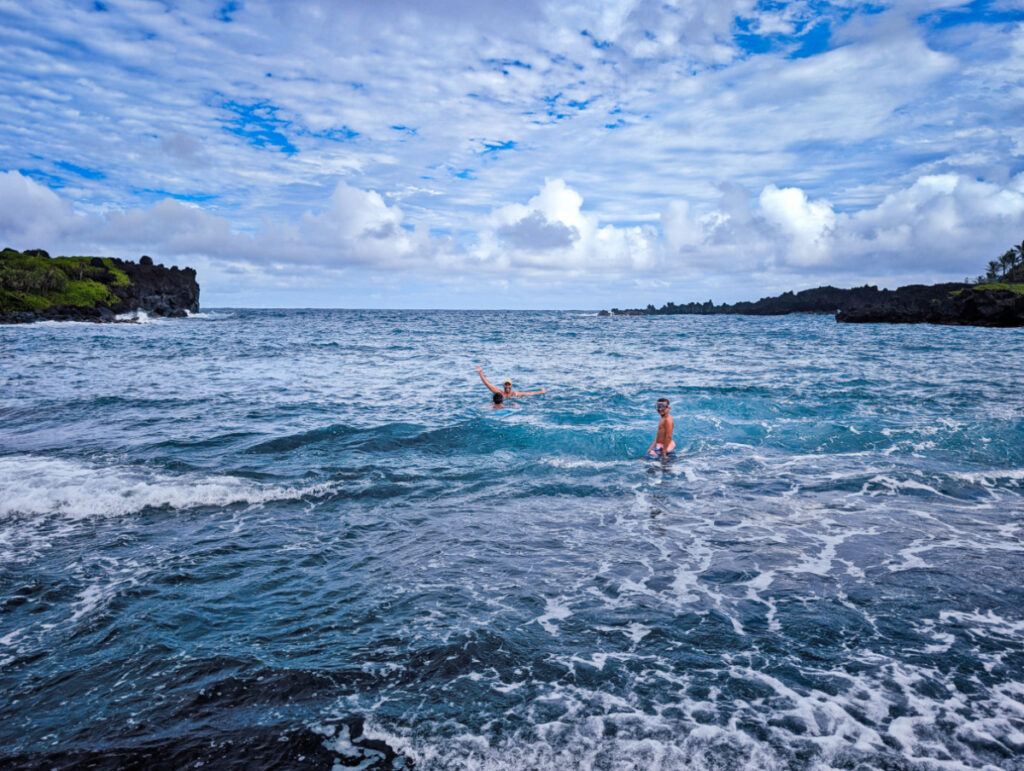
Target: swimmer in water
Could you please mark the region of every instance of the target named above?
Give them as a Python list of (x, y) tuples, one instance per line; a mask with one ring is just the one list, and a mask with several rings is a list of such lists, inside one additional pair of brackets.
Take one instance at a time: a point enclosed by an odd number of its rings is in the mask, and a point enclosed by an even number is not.
[(497, 410), (505, 408), (503, 395), (501, 391), (494, 393), (492, 398), (493, 404), (492, 409)]
[(546, 388), (535, 391), (517, 391), (513, 389), (512, 381), (508, 379), (504, 380), (503, 389), (498, 389), (490, 383), (484, 374), (481, 367), (477, 365), (476, 370), (484, 384), (493, 394), (502, 394), (503, 399), (546, 394)]
[(661, 397), (656, 404), (656, 409), (661, 417), (655, 439), (646, 454), (647, 459), (655, 459), (661, 457), (673, 457), (676, 445), (672, 437), (674, 425), (670, 412), (669, 400)]

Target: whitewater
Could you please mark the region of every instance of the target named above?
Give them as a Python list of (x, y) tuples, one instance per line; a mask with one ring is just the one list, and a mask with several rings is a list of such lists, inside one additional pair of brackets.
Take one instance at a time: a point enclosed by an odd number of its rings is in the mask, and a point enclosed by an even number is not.
[[(45, 323), (0, 327), (0, 766), (16, 768), (705, 769), (1024, 769), (1024, 331), (1013, 329), (838, 324), (824, 316), (597, 317), (594, 313), (218, 309), (179, 319), (120, 324)], [(655, 435), (658, 397), (671, 399), (678, 456), (666, 462), (641, 459)], [(518, 390), (548, 389), (496, 417), (475, 366), (497, 384), (509, 376)]]

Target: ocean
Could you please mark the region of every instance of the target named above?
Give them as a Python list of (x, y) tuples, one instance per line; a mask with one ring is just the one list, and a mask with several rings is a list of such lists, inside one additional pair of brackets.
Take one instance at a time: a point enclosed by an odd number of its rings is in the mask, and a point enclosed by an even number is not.
[[(827, 316), (598, 317), (592, 313), (221, 309), (181, 319), (110, 325), (48, 322), (0, 328), (0, 766), (7, 768), (640, 769), (1024, 769), (1024, 330), (839, 324)], [(664, 462), (641, 459), (655, 435), (658, 397), (671, 399), (679, 455)], [(548, 389), (495, 416), (476, 365), (496, 384), (509, 376), (519, 390)]]

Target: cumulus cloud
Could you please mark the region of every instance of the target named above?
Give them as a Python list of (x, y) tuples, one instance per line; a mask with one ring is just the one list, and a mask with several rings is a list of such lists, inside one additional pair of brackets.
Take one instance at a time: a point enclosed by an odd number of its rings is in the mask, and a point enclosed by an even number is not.
[(821, 264), (829, 261), (831, 257), (829, 239), (835, 226), (836, 216), (828, 204), (821, 201), (809, 201), (804, 191), (797, 188), (780, 189), (773, 185), (767, 185), (759, 195), (759, 204), (765, 220), (780, 231), (783, 235), (786, 246), (781, 255), (784, 261), (792, 265), (801, 266)]
[(999, 185), (953, 174), (923, 176), (869, 208), (839, 213), (828, 200), (812, 199), (800, 188), (766, 185), (756, 196), (733, 185), (724, 186), (717, 206), (700, 211), (688, 201), (674, 200), (662, 211), (659, 226), (605, 224), (596, 213), (585, 210), (583, 197), (562, 179), (551, 179), (525, 203), (512, 203), (494, 209), (484, 220), (473, 243), (458, 248), (451, 240), (404, 224), (405, 213), (376, 193), (340, 182), (321, 207), (301, 213), (295, 220), (270, 222), (250, 233), (234, 230), (229, 220), (195, 205), (167, 199), (145, 208), (80, 213), (52, 190), (16, 172), (0, 174), (0, 241), (17, 248), (41, 247), (72, 254), (86, 249), (123, 256), (142, 251), (181, 260), (199, 256), (226, 264), (260, 266), (311, 265), (334, 269), (416, 270), (428, 274), (480, 270), (527, 277), (538, 273), (640, 278), (648, 275), (689, 280), (722, 271), (822, 275), (871, 270), (873, 276), (917, 271), (948, 278), (977, 273), (988, 259), (1019, 240), (1024, 228), (1024, 172)]
[(215, 254), (230, 258), (237, 258), (246, 254), (251, 239), (233, 232), (228, 221), (205, 211), (198, 207), (166, 198), (147, 209), (115, 210), (87, 216), (77, 229), (79, 236), (93, 243), (105, 243), (116, 247), (146, 249), (147, 244), (158, 247), (161, 252), (174, 255)]
[(6, 239), (6, 244), (14, 248), (34, 248), (38, 244), (50, 243), (59, 239), (74, 221), (70, 204), (52, 191), (15, 171), (0, 173), (0, 238)]
[(920, 178), (907, 188), (887, 196), (878, 206), (865, 209), (843, 217), (836, 247), (839, 257), (901, 260), (905, 263), (945, 271), (977, 272), (988, 259), (1001, 253), (1010, 245), (1018, 242), (1024, 230), (1024, 172), (1003, 185), (980, 181), (958, 174), (931, 175)]
[(432, 250), (429, 241), (402, 227), (402, 212), (396, 207), (388, 206), (377, 192), (359, 190), (341, 182), (319, 212), (305, 211), (296, 220), (268, 222), (254, 233), (236, 232), (228, 219), (203, 210), (200, 206), (165, 198), (146, 208), (114, 209), (98, 212), (75, 212), (69, 203), (38, 183), (15, 172), (0, 175), (0, 236), (6, 236), (13, 247), (29, 248), (24, 244), (47, 243), (51, 248), (77, 254), (87, 247), (104, 254), (140, 251), (182, 259), (199, 256), (236, 264), (265, 265), (319, 265), (334, 267), (371, 264), (380, 268), (401, 267), (425, 258)]
[(671, 251), (694, 251), (704, 243), (708, 236), (708, 232), (714, 230), (714, 224), (707, 219), (699, 220), (692, 215), (690, 202), (683, 200), (675, 200), (669, 202), (661, 217), (661, 226), (664, 239), (667, 246)]
[(496, 230), (503, 243), (517, 249), (542, 251), (550, 249), (568, 247), (579, 238), (579, 232), (575, 227), (566, 225), (560, 222), (551, 222), (539, 211), (533, 211), (515, 223), (501, 226)]
[(586, 271), (593, 274), (618, 275), (631, 270), (646, 270), (656, 259), (658, 237), (655, 229), (649, 226), (625, 227), (601, 224), (600, 218), (594, 213), (583, 211), (583, 196), (558, 178), (546, 180), (542, 189), (525, 204), (510, 204), (493, 211), (487, 220), (489, 227), (482, 231), (474, 253), (483, 266), (497, 269), (516, 268), (527, 270), (558, 271), (570, 274)]
[(649, 268), (657, 258), (660, 237), (652, 226), (621, 227), (602, 223), (596, 215), (582, 211), (583, 197), (560, 179), (550, 180), (525, 204), (512, 204), (494, 209), (472, 245), (456, 249), (449, 239), (403, 225), (404, 212), (396, 205), (388, 205), (380, 194), (339, 183), (322, 208), (305, 211), (292, 221), (273, 221), (250, 233), (234, 231), (229, 220), (197, 206), (166, 198), (147, 208), (81, 212), (37, 182), (14, 172), (0, 176), (0, 203), (9, 202), (0, 232), (14, 246), (27, 248), (25, 242), (68, 253), (86, 250), (126, 257), (136, 250), (177, 259), (201, 257), (229, 264), (258, 266), (317, 265), (327, 268), (369, 267), (378, 270), (416, 270), (428, 273), (472, 270), (521, 272), (525, 276), (537, 270), (572, 275), (583, 270), (598, 275), (619, 275)]
[(736, 271), (765, 271), (770, 269), (813, 276), (847, 276), (866, 271), (873, 277), (917, 275), (919, 280), (951, 280), (978, 273), (986, 261), (1017, 241), (1024, 230), (1024, 172), (1001, 184), (979, 181), (961, 174), (925, 175), (873, 206), (850, 212), (839, 212), (826, 200), (811, 200), (803, 190), (766, 185), (755, 199), (739, 195), (735, 189), (724, 190), (721, 206), (695, 217), (687, 201), (672, 202), (663, 212), (661, 221), (666, 251), (674, 264), (710, 268), (715, 261)]

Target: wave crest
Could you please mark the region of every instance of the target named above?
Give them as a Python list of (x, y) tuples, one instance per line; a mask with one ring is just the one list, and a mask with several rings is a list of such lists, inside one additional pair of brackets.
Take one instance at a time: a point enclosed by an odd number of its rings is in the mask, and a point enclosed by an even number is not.
[(211, 506), (252, 505), (278, 500), (289, 500), (326, 492), (330, 486), (322, 484), (302, 487), (269, 484), (231, 475), (180, 474), (174, 475), (134, 466), (111, 466), (27, 455), (0, 457), (0, 478), (5, 494), (0, 503), (0, 517), (58, 515), (71, 518), (125, 516), (150, 508), (168, 507), (180, 510)]

